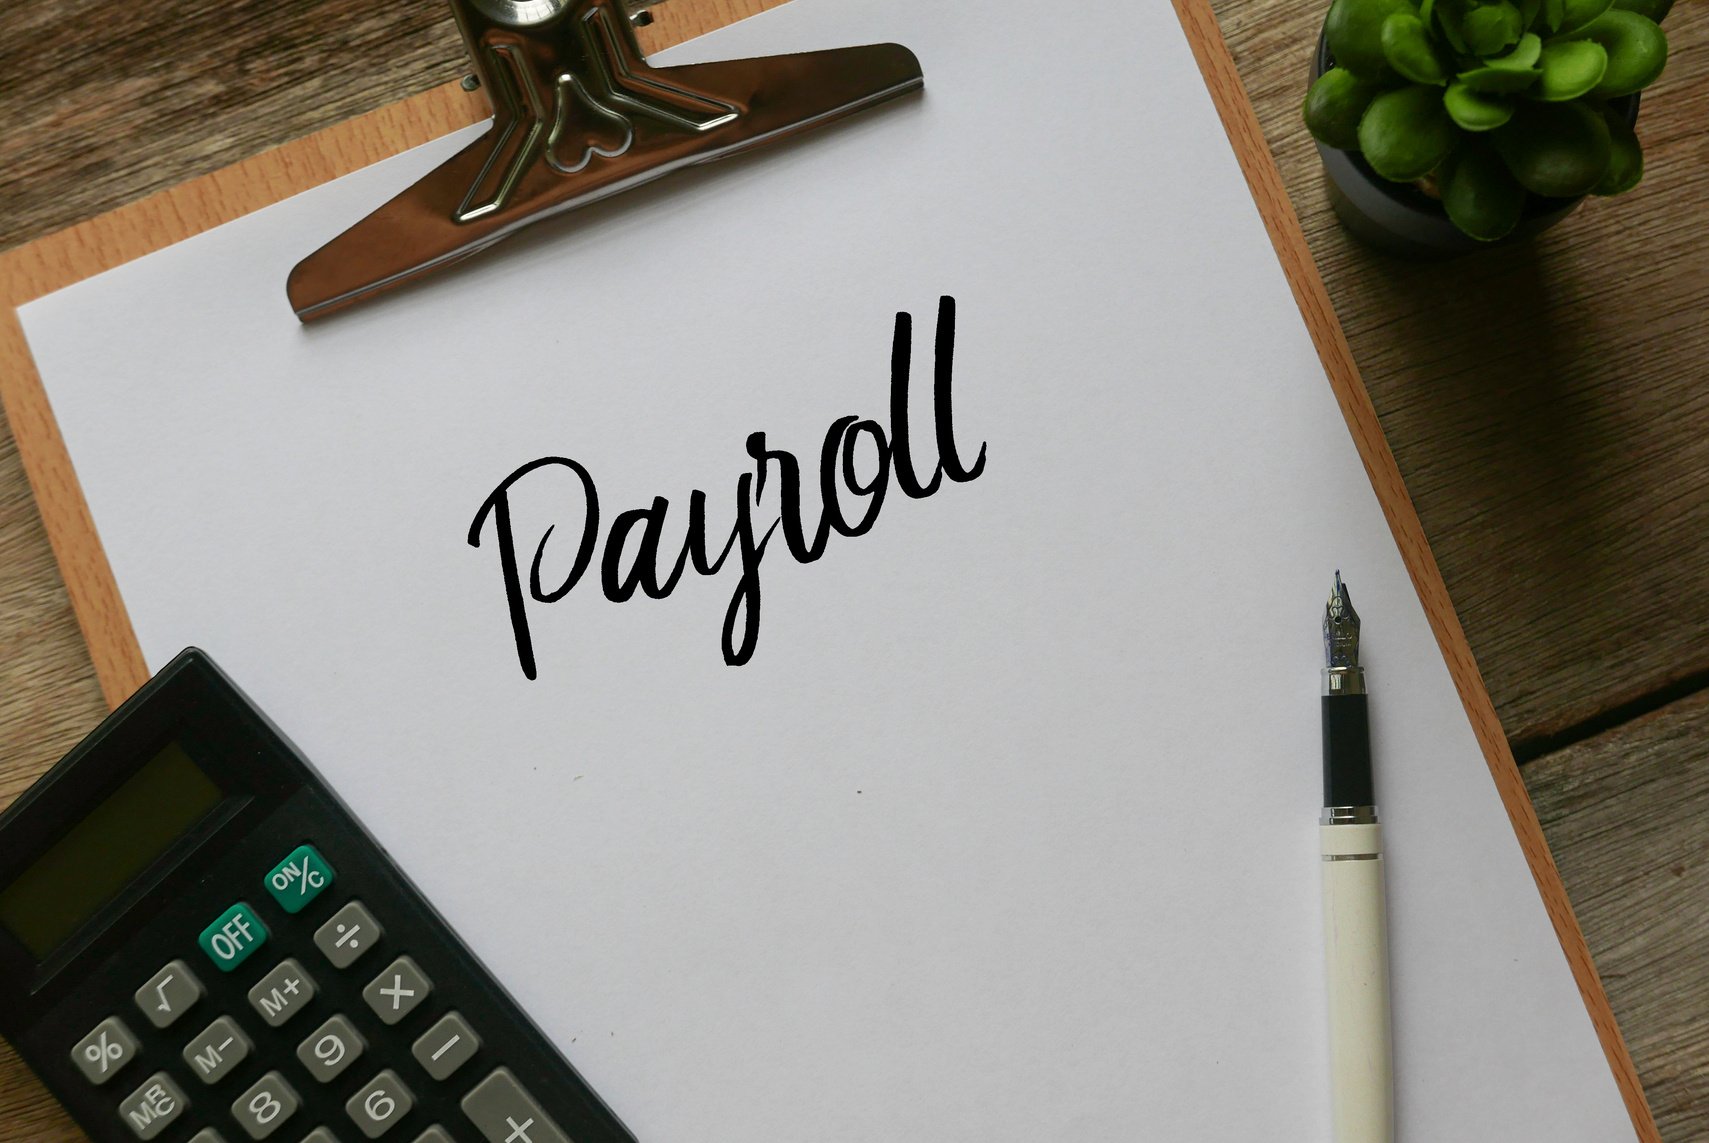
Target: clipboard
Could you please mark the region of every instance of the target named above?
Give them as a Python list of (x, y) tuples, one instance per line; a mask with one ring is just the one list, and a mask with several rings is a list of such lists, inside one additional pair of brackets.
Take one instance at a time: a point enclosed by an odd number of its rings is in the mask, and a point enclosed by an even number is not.
[[(114, 707), (147, 679), (147, 668), (23, 334), (17, 309), (37, 298), (474, 123), (489, 114), (485, 99), (453, 82), (410, 100), (361, 116), (0, 256), (0, 394), (106, 700)], [(1174, 0), (1175, 7), (1455, 684), (1640, 1139), (1660, 1140), (1630, 1057), (1519, 772), (1425, 536), (1285, 191), (1208, 0)]]

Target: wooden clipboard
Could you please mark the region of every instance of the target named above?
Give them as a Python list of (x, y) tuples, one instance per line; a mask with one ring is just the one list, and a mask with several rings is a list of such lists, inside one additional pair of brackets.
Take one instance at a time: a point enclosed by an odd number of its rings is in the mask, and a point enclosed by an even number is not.
[[(451, 83), (209, 174), (0, 255), (0, 396), (106, 701), (114, 708), (148, 678), (148, 670), (26, 342), (17, 310), (30, 301), (477, 122), (489, 115), (485, 99)], [(1212, 10), (1210, 0), (1172, 0), (1459, 693), (1641, 1141), (1660, 1143), (1659, 1132), (1520, 773), (1405, 485)]]

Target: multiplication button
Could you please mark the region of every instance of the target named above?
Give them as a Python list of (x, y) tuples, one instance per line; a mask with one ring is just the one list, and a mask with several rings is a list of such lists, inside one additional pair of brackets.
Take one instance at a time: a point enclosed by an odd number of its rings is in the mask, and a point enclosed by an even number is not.
[(73, 1047), (70, 1058), (89, 1082), (98, 1085), (104, 1084), (135, 1056), (139, 1044), (123, 1022), (116, 1017), (109, 1017), (101, 1022)]
[(134, 1134), (141, 1140), (151, 1140), (179, 1117), (188, 1105), (187, 1099), (166, 1072), (156, 1072), (119, 1104), (119, 1116), (127, 1122)]
[(315, 932), (314, 943), (335, 968), (342, 969), (349, 966), (379, 940), (382, 934), (381, 928), (359, 901), (352, 901), (341, 908)]
[(167, 1028), (200, 999), (204, 988), (185, 962), (180, 959), (170, 962), (134, 993), (135, 1004), (158, 1030)]
[(396, 1024), (425, 999), (431, 991), (431, 983), (411, 958), (404, 956), (398, 958), (363, 989), (363, 998), (384, 1024), (391, 1025)]
[(507, 1068), (497, 1068), (459, 1101), (464, 1112), (489, 1143), (572, 1143)]

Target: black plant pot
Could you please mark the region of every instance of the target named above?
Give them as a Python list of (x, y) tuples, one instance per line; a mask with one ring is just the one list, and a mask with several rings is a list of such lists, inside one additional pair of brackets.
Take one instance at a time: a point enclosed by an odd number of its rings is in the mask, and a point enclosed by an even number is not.
[[(1583, 201), (1583, 197), (1563, 199), (1529, 195), (1519, 225), (1508, 235), (1494, 242), (1479, 241), (1463, 233), (1450, 221), (1441, 203), (1411, 184), (1391, 182), (1376, 173), (1359, 152), (1335, 149), (1320, 142), (1316, 143), (1327, 175), (1330, 202), (1346, 229), (1361, 241), (1384, 252), (1416, 260), (1451, 258), (1492, 246), (1526, 240), (1563, 220)], [(1636, 123), (1640, 97), (1633, 95), (1610, 101), (1609, 106), (1630, 123)], [(1313, 81), (1334, 65), (1325, 36), (1320, 34), (1314, 64)]]

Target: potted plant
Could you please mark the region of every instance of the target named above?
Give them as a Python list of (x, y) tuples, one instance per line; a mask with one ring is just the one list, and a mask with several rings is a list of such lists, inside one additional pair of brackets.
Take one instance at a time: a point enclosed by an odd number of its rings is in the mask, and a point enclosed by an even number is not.
[(1354, 233), (1391, 250), (1418, 255), (1454, 253), (1540, 230), (1566, 216), (1586, 194), (1616, 195), (1634, 187), (1643, 175), (1643, 153), (1634, 132), (1638, 93), (1659, 77), (1667, 59), (1667, 40), (1659, 25), (1671, 0), (1333, 0), (1320, 41), (1315, 75), (1302, 112), (1323, 156), (1338, 214)]

